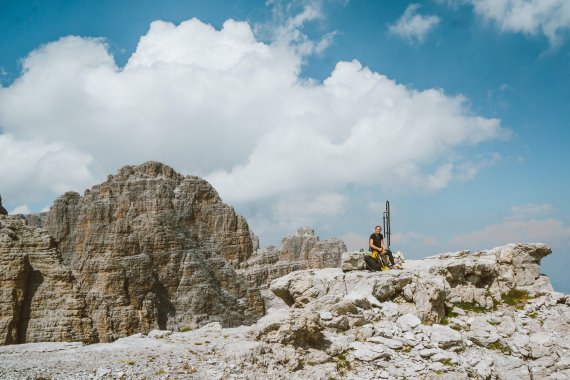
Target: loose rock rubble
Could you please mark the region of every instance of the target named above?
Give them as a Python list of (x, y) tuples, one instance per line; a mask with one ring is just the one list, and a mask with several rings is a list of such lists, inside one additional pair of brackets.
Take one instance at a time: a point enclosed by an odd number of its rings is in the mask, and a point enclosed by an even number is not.
[(540, 258), (551, 252), (544, 244), (514, 244), (477, 253), (460, 252), (440, 255), (416, 261), (407, 261), (405, 269), (372, 273), (344, 264), (345, 273), (339, 268), (296, 271), (273, 281), (268, 292), (263, 293), (267, 314), (253, 325), (229, 328), (213, 323), (189, 332), (151, 331), (147, 335), (137, 334), (111, 343), (87, 345), (80, 343), (37, 343), (0, 347), (0, 378), (13, 379), (141, 379), (145, 378), (192, 379), (459, 379), (570, 379), (570, 297), (552, 290), (547, 278), (539, 273)]

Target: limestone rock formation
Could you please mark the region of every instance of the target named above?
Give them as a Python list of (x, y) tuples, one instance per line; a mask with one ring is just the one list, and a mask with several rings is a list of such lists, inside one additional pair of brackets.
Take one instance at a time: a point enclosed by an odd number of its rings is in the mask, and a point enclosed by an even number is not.
[(336, 268), (340, 267), (342, 255), (346, 250), (346, 246), (343, 241), (337, 238), (326, 240), (320, 240), (311, 227), (301, 227), (292, 235), (283, 238), (279, 249), (272, 246), (256, 250), (254, 254), (245, 262), (241, 264), (238, 272), (248, 279), (255, 286), (263, 288), (268, 286), (272, 280), (298, 270), (311, 269)]
[(0, 216), (0, 343), (5, 344), (46, 341), (92, 341), (92, 320), (86, 316), (85, 302), (80, 296), (70, 269), (65, 266), (53, 238), (46, 232), (26, 225), (24, 220), (14, 216)]
[[(17, 230), (49, 241), (49, 234), (55, 239), (43, 248), (53, 256), (54, 268), (40, 267), (37, 276), (47, 278), (49, 269), (65, 271), (67, 284), (83, 304), (81, 311), (93, 328), (87, 333), (82, 324), (64, 338), (43, 336), (29, 325), (24, 338), (22, 330), (17, 332), (18, 339), (10, 338), (6, 342), (30, 342), (44, 340), (90, 340), (106, 342), (121, 336), (158, 329), (176, 330), (196, 327), (214, 321), (230, 326), (252, 323), (263, 315), (264, 307), (260, 292), (241, 278), (233, 269), (251, 257), (253, 249), (251, 234), (246, 221), (220, 199), (217, 193), (206, 181), (194, 176), (182, 176), (166, 165), (150, 162), (137, 166), (125, 166), (105, 182), (86, 191), (84, 196), (70, 191), (56, 200), (47, 215), (39, 217), (29, 224), (40, 225), (50, 234), (25, 226)], [(16, 281), (38, 290), (30, 300), (41, 303), (38, 299), (46, 284), (36, 285), (26, 281), (26, 256), (35, 269), (30, 246), (35, 248), (38, 244), (10, 231), (23, 244), (19, 265), (6, 260), (6, 265), (17, 265), (16, 272), (10, 278), (2, 272), (2, 282), (7, 284), (5, 292), (16, 291)], [(10, 243), (1, 242), (2, 251), (11, 254)], [(55, 325), (60, 322), (55, 318), (45, 323)]]
[[(63, 343), (0, 346), (0, 378), (67, 378), (71, 379), (152, 378), (157, 377), (211, 379), (391, 379), (570, 379), (570, 296), (553, 291), (546, 277), (535, 271), (541, 257), (551, 252), (544, 244), (513, 244), (487, 251), (473, 253), (461, 252), (437, 255), (423, 260), (406, 262), (405, 269), (379, 272), (355, 271), (342, 272), (340, 268), (311, 269), (294, 272), (273, 281), (270, 287), (275, 297), (269, 300), (267, 314), (252, 325), (225, 329), (217, 322), (189, 332), (152, 331), (146, 336), (138, 334), (104, 345), (87, 345)], [(444, 316), (439, 315), (439, 307), (444, 308)]]
[(2, 199), (0, 195), (0, 215), (8, 215), (8, 214), (7, 210), (3, 207), (2, 203)]

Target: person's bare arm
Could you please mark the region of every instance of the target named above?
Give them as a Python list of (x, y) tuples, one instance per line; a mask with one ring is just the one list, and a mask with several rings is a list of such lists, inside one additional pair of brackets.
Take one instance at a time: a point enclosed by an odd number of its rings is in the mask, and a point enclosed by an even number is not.
[(373, 244), (373, 240), (371, 237), (369, 240), (369, 246), (375, 250), (379, 251), (380, 253), (382, 250), (382, 248), (381, 247), (377, 247)]

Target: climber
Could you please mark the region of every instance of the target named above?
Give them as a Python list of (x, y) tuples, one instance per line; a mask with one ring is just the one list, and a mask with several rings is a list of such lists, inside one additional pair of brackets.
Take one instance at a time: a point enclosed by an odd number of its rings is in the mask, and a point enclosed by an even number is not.
[(376, 225), (374, 233), (370, 235), (369, 242), (369, 250), (372, 252), (371, 255), (373, 258), (382, 259), (378, 255), (386, 257), (387, 256), (389, 260), (389, 269), (393, 269), (395, 267), (395, 263), (394, 258), (391, 251), (385, 248), (384, 241), (384, 237), (381, 232), (383, 227), (377, 226)]

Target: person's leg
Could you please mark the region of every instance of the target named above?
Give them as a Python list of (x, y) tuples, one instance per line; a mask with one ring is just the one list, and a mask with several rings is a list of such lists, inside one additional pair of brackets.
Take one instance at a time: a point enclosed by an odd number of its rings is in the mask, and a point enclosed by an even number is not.
[(391, 264), (392, 265), (394, 266), (395, 265), (395, 261), (392, 253), (390, 250), (386, 250), (385, 253), (388, 257)]

